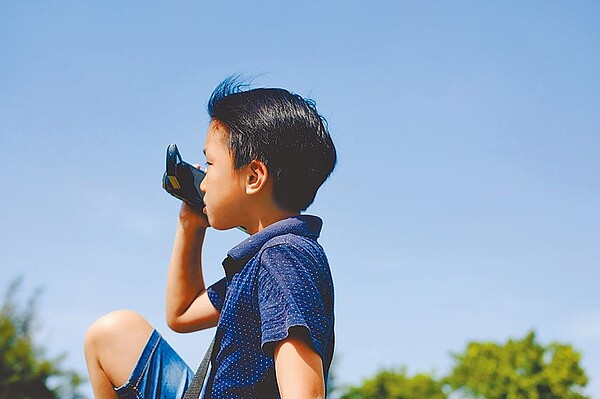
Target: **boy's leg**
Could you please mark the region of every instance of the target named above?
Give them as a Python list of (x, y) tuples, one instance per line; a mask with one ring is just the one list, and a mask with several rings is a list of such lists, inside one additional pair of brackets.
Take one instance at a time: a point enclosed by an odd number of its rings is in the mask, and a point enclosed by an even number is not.
[(91, 325), (85, 337), (85, 355), (91, 382), (96, 399), (113, 399), (117, 396), (113, 387), (125, 384), (128, 380), (149, 338), (153, 331), (153, 327), (140, 315), (131, 311), (122, 310), (113, 312), (103, 316)]

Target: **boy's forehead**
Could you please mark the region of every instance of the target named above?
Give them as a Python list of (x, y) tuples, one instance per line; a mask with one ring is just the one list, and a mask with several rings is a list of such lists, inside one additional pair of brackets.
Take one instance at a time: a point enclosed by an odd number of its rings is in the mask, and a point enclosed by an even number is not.
[(206, 137), (204, 149), (203, 151), (206, 156), (206, 151), (210, 151), (212, 147), (227, 147), (227, 131), (223, 125), (217, 121), (212, 121), (208, 127)]

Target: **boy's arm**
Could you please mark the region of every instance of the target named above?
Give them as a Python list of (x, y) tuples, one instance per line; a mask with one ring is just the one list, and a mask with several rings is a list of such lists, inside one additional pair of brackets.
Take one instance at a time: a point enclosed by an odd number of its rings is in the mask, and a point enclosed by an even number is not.
[(282, 399), (299, 398), (325, 398), (325, 386), (322, 360), (318, 353), (303, 339), (296, 336), (292, 335), (277, 344), (274, 351), (274, 355), (277, 383)]
[(208, 223), (205, 216), (194, 210), (184, 203), (181, 208), (178, 224), (167, 277), (166, 314), (167, 322), (170, 328), (178, 332), (190, 332), (216, 326), (219, 316), (219, 312), (212, 304), (208, 297), (203, 277), (201, 258), (202, 247)]

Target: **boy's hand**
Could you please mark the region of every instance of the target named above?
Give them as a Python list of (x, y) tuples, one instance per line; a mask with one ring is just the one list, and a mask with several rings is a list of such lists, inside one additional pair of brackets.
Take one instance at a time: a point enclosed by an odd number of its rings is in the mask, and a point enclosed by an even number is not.
[(219, 318), (219, 312), (212, 304), (208, 296), (203, 277), (201, 255), (205, 232), (209, 225), (207, 217), (202, 211), (183, 202), (180, 209), (178, 223), (169, 268), (167, 280), (167, 293), (166, 316), (169, 327), (178, 332), (189, 332), (216, 326)]
[(202, 230), (206, 230), (210, 225), (208, 221), (207, 216), (200, 210), (191, 206), (184, 202), (183, 201), (180, 211), (179, 216), (179, 220), (181, 224), (185, 229)]
[[(206, 230), (210, 225), (208, 221), (207, 216), (200, 210), (191, 206), (184, 202), (183, 202), (180, 210), (179, 217), (180, 222), (185, 229)], [(200, 165), (194, 164), (193, 166), (200, 170), (201, 169)]]

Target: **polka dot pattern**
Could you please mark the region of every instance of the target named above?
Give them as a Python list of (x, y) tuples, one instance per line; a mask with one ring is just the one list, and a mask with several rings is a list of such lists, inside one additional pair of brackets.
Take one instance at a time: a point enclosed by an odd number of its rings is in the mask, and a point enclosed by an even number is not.
[(303, 337), (310, 343), (323, 360), (326, 378), (333, 354), (334, 340), (333, 283), (329, 266), (324, 250), (317, 241), (323, 223), (315, 216), (302, 215), (280, 221), (255, 234), (232, 249), (224, 263), (226, 277), (209, 288), (208, 293), (210, 300), (221, 313), (216, 335), (215, 349), (204, 398), (279, 398), (274, 369), (273, 350), (278, 342), (288, 337), (290, 333)]

